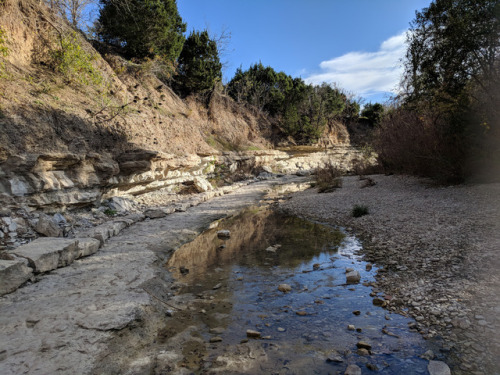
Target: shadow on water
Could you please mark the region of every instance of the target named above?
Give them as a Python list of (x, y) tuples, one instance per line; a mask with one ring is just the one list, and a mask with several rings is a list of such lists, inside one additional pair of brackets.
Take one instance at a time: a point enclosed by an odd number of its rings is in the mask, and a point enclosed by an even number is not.
[[(375, 267), (371, 269), (355, 253), (361, 246), (355, 238), (324, 225), (276, 213), (268, 209), (252, 209), (221, 222), (217, 229), (211, 229), (177, 250), (166, 265), (179, 283), (178, 296), (192, 296), (195, 302), (189, 310), (174, 315), (159, 336), (164, 342), (188, 327), (196, 338), (196, 345), (185, 343), (183, 366), (196, 373), (216, 373), (323, 374), (343, 372), (348, 364), (356, 364), (366, 371), (377, 370), (382, 374), (426, 374), (427, 361), (419, 358), (430, 346), (419, 334), (408, 330), (409, 319), (388, 312), (381, 307), (374, 306), (372, 289), (365, 284), (374, 281)], [(346, 284), (346, 268), (353, 268), (361, 274), (361, 283)], [(228, 229), (232, 235), (227, 239), (218, 238), (217, 230)], [(247, 330), (258, 331), (260, 339), (247, 338)], [(368, 342), (367, 350), (357, 350), (359, 341)], [(285, 293), (277, 288), (286, 283), (292, 289)]]

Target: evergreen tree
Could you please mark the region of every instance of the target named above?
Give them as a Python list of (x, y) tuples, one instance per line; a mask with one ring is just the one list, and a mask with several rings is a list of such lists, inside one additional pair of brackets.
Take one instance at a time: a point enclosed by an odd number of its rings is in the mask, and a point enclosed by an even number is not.
[(178, 75), (176, 79), (176, 89), (183, 95), (188, 95), (194, 93), (202, 93), (207, 91), (213, 89), (215, 82), (222, 80), (222, 65), (219, 59), (218, 50), (216, 42), (210, 38), (207, 30), (199, 32), (193, 30), (184, 44), (178, 60)]
[(100, 15), (97, 23), (98, 35), (104, 41), (114, 46), (122, 48), (125, 54), (130, 57), (142, 58), (158, 56), (174, 62), (181, 52), (185, 38), (183, 34), (186, 30), (186, 26), (178, 12), (175, 0), (100, 0), (101, 6)]

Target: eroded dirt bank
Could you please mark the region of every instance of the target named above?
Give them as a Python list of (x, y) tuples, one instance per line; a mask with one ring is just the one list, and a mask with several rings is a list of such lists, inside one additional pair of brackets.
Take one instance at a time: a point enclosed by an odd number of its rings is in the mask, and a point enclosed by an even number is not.
[[(356, 177), (344, 177), (342, 188), (327, 194), (319, 194), (313, 189), (295, 194), (292, 199), (280, 205), (288, 212), (346, 228), (362, 238), (366, 260), (376, 263), (380, 267), (374, 287), (385, 292), (388, 300), (388, 309), (415, 318), (416, 322), (411, 328), (419, 331), (426, 338), (442, 339), (440, 352), (446, 354), (453, 374), (500, 374), (500, 342), (498, 334), (500, 327), (500, 286), (498, 250), (500, 229), (499, 202), (500, 184), (470, 185), (447, 187), (436, 187), (423, 180), (408, 177), (384, 176), (370, 176), (377, 184), (366, 188), (366, 182)], [(367, 205), (370, 214), (354, 219), (351, 212), (355, 204)]]

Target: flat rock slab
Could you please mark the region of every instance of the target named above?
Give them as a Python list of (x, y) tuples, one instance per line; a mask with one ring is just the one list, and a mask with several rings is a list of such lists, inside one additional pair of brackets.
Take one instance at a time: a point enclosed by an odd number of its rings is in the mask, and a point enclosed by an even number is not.
[(27, 281), (33, 276), (33, 269), (28, 266), (28, 261), (24, 259), (18, 259), (14, 260), (0, 260), (0, 296), (4, 295), (8, 293), (12, 292)]
[(39, 238), (29, 243), (25, 245), (23, 245), (12, 251), (10, 253), (28, 260), (29, 266), (34, 269), (35, 273), (40, 273), (50, 271), (60, 267), (66, 266), (72, 263), (78, 256), (78, 239), (50, 238)]
[(100, 246), (100, 242), (98, 239), (92, 238), (78, 238), (78, 251), (77, 258), (83, 257), (94, 254), (97, 252)]

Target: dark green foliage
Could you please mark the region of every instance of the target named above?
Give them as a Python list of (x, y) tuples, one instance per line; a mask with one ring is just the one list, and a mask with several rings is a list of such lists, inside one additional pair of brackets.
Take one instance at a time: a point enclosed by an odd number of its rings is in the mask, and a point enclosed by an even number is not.
[(372, 127), (380, 124), (384, 112), (384, 108), (382, 104), (378, 103), (374, 104), (370, 103), (366, 105), (365, 105), (361, 113), (361, 116), (366, 118), (368, 122)]
[(453, 100), (461, 95), (470, 81), (480, 79), (480, 76), (495, 74), (495, 62), (498, 58), (500, 43), (500, 3), (496, 0), (436, 0), (420, 12), (416, 12), (416, 16), (411, 25), (411, 31), (408, 35), (409, 46), (406, 54), (405, 69), (405, 80), (410, 100)]
[(282, 128), (286, 134), (291, 136), (299, 143), (312, 143), (318, 140), (326, 125), (334, 119), (353, 115), (348, 113), (344, 110), (351, 107), (351, 101), (341, 91), (326, 84), (319, 86), (307, 85), (301, 78), (294, 78), (282, 72), (276, 72), (272, 67), (265, 67), (260, 63), (252, 66), (245, 72), (240, 67), (228, 85), (228, 94), (238, 102), (247, 102), (275, 117), (279, 119)]
[(175, 0), (100, 0), (101, 8), (97, 27), (99, 37), (104, 41), (116, 47), (122, 48), (125, 54), (129, 57), (143, 58), (159, 56), (170, 61), (175, 61), (181, 52), (185, 38), (183, 34), (186, 30), (186, 26), (178, 12)]
[(198, 32), (192, 31), (186, 41), (178, 60), (178, 75), (176, 78), (176, 85), (177, 91), (184, 95), (188, 95), (194, 93), (201, 93), (213, 89), (215, 82), (222, 80), (222, 65), (219, 59), (217, 45), (215, 41), (210, 39), (207, 31)]
[(355, 205), (353, 208), (351, 213), (354, 218), (356, 218), (367, 215), (369, 214), (369, 210), (367, 206), (365, 205)]

